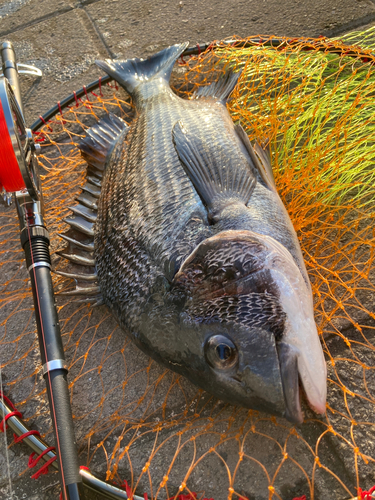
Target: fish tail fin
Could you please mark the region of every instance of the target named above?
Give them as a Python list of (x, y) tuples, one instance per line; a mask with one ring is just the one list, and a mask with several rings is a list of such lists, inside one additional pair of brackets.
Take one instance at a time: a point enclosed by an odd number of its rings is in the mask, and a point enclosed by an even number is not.
[(107, 60), (105, 61), (95, 61), (97, 65), (113, 78), (131, 95), (138, 86), (145, 83), (155, 77), (160, 77), (169, 82), (173, 66), (177, 59), (188, 46), (188, 41), (184, 43), (173, 45), (157, 53), (146, 59), (137, 58), (120, 61)]

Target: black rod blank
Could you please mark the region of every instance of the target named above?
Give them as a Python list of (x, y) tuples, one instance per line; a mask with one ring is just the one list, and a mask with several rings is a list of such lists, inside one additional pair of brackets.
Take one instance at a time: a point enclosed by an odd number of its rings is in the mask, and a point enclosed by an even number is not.
[[(56, 447), (58, 459), (60, 464), (61, 482), (66, 494), (63, 498), (74, 500), (79, 499), (78, 485), (81, 481), (76, 445), (67, 379), (67, 370), (61, 336), (60, 328), (54, 299), (53, 288), (50, 270), (49, 245), (46, 234), (41, 234), (40, 227), (33, 226), (23, 229), (29, 236), (24, 245), (27, 267), (29, 271), (33, 296), (40, 351), (50, 407), (50, 411), (56, 439)], [(23, 241), (26, 235), (22, 234)], [(16, 203), (19, 207), (19, 199)]]
[[(84, 487), (102, 495), (106, 498), (113, 500), (127, 500), (128, 496), (124, 490), (112, 484), (106, 482), (96, 477), (88, 470), (84, 466), (79, 471)], [(22, 438), (22, 441), (38, 454), (46, 453), (42, 457), (42, 461), (46, 462), (55, 457), (56, 453), (52, 450), (45, 452), (50, 446), (37, 435), (29, 435)], [(19, 437), (21, 437), (29, 432), (30, 428), (22, 421), (18, 415), (13, 415), (7, 419), (6, 425), (10, 427), (13, 432)], [(13, 409), (9, 407), (7, 403), (0, 398), (0, 420), (7, 416), (8, 414), (13, 413)], [(50, 464), (57, 471), (59, 467), (57, 459)], [(144, 496), (133, 495), (133, 500), (144, 500)], [(86, 497), (91, 498), (87, 494)]]

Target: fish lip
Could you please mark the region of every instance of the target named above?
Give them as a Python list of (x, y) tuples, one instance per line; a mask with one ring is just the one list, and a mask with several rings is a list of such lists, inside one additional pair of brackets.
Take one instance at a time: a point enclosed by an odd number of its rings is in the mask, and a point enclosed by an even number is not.
[(301, 408), (298, 364), (298, 358), (299, 352), (296, 348), (285, 342), (278, 342), (276, 345), (278, 354), (282, 384), (284, 394), (285, 408), (285, 418), (293, 424), (301, 424), (303, 421), (303, 416)]
[(289, 343), (281, 341), (277, 343), (277, 347), (280, 365), (280, 370), (284, 394), (285, 404), (286, 409), (285, 414), (285, 418), (295, 424), (301, 424), (303, 421), (303, 413), (301, 407), (301, 399), (304, 398), (309, 406), (315, 413), (324, 414), (326, 410), (326, 398), (325, 393), (321, 393), (312, 379), (307, 381), (314, 390), (309, 389), (306, 385), (306, 373), (304, 378), (302, 375), (303, 371), (303, 358), (298, 348)]
[[(297, 356), (290, 356), (290, 351), (295, 351), (288, 346), (285, 348), (281, 347), (282, 357), (286, 355), (288, 360), (286, 368), (284, 361), (280, 366), (281, 378), (283, 390), (285, 409), (284, 413), (273, 412), (275, 415), (284, 417), (290, 422), (295, 425), (303, 424), (304, 416), (301, 407), (301, 399), (303, 388), (300, 382), (297, 365)], [(239, 373), (231, 374), (231, 379), (240, 385), (241, 389), (245, 387), (244, 377)], [(290, 384), (291, 378), (294, 379), (294, 385), (292, 393), (288, 387)], [(267, 411), (273, 411), (270, 407)]]

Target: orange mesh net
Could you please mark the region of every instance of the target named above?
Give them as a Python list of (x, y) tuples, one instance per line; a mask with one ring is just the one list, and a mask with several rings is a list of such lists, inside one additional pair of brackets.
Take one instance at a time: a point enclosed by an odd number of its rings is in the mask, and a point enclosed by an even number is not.
[[(350, 46), (357, 57), (329, 53), (329, 49), (342, 47), (342, 42), (319, 40), (319, 46), (327, 51), (318, 51), (313, 41), (297, 40), (280, 50), (262, 45), (244, 49), (240, 39), (236, 47), (223, 47), (184, 62), (174, 73), (174, 90), (186, 97), (200, 85), (207, 84), (229, 66), (242, 69), (241, 80), (228, 105), (234, 120), (241, 122), (252, 140), (270, 139), (276, 184), (298, 234), (313, 288), (315, 315), (328, 365), (328, 412), (321, 418), (306, 409), (304, 425), (296, 427), (276, 417), (224, 404), (147, 358), (128, 340), (104, 307), (93, 308), (89, 305), (58, 299), (58, 308), (69, 371), (71, 399), (81, 460), (97, 475), (121, 484), (126, 479), (132, 492), (162, 499), (197, 492), (197, 498), (290, 499), (305, 494), (307, 499), (332, 498), (345, 499), (374, 484), (375, 383), (374, 242), (375, 195), (373, 165), (375, 134), (374, 104), (375, 82), (371, 51), (372, 32), (362, 36), (366, 47)], [(0, 212), (0, 348), (4, 388), (32, 427), (40, 430), (47, 441), (53, 440), (38, 350), (30, 287), (20, 246), (15, 209), (1, 207)], [(108, 86), (59, 114), (43, 128), (38, 138), (42, 140), (43, 188), (52, 253), (62, 246), (56, 234), (67, 230), (63, 219), (83, 183), (86, 167), (75, 146), (87, 129), (105, 112), (112, 111), (131, 122), (133, 109), (125, 93)], [(54, 276), (55, 292), (69, 288), (70, 282)], [(52, 258), (56, 269), (65, 266), (56, 255)]]

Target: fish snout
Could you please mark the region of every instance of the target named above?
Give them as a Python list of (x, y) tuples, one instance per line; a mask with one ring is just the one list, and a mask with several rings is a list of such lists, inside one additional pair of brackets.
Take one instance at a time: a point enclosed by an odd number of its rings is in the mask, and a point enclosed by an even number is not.
[(303, 354), (297, 347), (285, 342), (277, 342), (259, 331), (257, 336), (258, 342), (251, 345), (249, 351), (252, 355), (246, 359), (246, 363), (240, 363), (236, 374), (231, 375), (239, 383), (247, 401), (246, 406), (286, 418), (289, 422), (300, 425), (303, 421), (303, 413), (301, 407), (301, 388), (303, 387), (308, 402), (312, 409), (320, 414), (325, 412), (325, 384), (319, 384), (319, 376), (306, 378), (307, 371)]
[(325, 413), (326, 401), (326, 377), (325, 362), (319, 363), (318, 360), (314, 363), (295, 345), (285, 342), (279, 342), (277, 345), (280, 367), (280, 371), (284, 394), (285, 402), (285, 416), (290, 422), (298, 424), (303, 422), (303, 416), (301, 408), (301, 396), (300, 392), (303, 388), (309, 406), (316, 412), (320, 414)]

